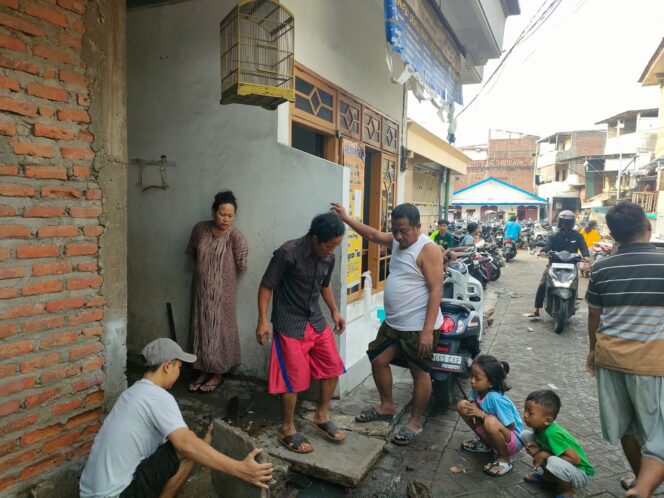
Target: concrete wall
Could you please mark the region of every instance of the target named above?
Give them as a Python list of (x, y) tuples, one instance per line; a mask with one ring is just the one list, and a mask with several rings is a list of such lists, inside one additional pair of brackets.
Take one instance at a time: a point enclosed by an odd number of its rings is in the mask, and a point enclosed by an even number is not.
[[(128, 113), (129, 158), (158, 159), (163, 154), (177, 165), (166, 169), (170, 189), (142, 191), (137, 185), (138, 167), (130, 164), (129, 193), (129, 322), (128, 347), (135, 352), (150, 339), (169, 334), (165, 303), (173, 303), (178, 340), (187, 345), (192, 264), (183, 254), (191, 229), (197, 221), (208, 219), (214, 194), (224, 188), (230, 188), (238, 195), (239, 206), (236, 226), (243, 232), (249, 243), (249, 271), (239, 280), (238, 313), (242, 351), (241, 373), (264, 377), (269, 359), (268, 351), (255, 343), (256, 294), (260, 280), (273, 250), (286, 240), (304, 234), (312, 216), (327, 209), (330, 201), (342, 199), (344, 191), (343, 168), (278, 143), (278, 113), (247, 106), (219, 106), (219, 23), (229, 9), (230, 1), (201, 0), (131, 12), (128, 17)], [(337, 300), (341, 300), (340, 283), (346, 279), (341, 263), (335, 272), (334, 284)], [(296, 11), (296, 32), (305, 30), (306, 23)], [(334, 81), (331, 69), (312, 67)], [(338, 73), (348, 72), (343, 66)]]

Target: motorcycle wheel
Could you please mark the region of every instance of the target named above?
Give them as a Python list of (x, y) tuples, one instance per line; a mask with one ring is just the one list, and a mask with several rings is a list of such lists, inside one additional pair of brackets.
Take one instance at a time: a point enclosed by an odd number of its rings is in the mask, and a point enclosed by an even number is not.
[(494, 267), (494, 270), (491, 275), (491, 281), (495, 281), (499, 279), (501, 275), (501, 270), (499, 266), (495, 266), (497, 267)]
[(452, 375), (449, 375), (445, 381), (433, 381), (433, 394), (437, 405), (442, 408), (446, 408), (452, 405), (454, 400), (454, 380)]
[(561, 310), (556, 314), (554, 321), (555, 321), (555, 333), (560, 335), (563, 331), (565, 324), (566, 318), (567, 318), (565, 313)]

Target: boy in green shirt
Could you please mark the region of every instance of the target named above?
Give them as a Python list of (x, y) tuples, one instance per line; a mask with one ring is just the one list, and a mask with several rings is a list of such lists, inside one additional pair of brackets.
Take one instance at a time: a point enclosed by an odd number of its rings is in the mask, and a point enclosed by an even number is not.
[(454, 240), (452, 235), (448, 231), (448, 221), (444, 219), (440, 219), (438, 222), (438, 229), (431, 234), (430, 239), (440, 246), (441, 246), (445, 249), (452, 249), (454, 246)]
[(521, 433), (520, 437), (529, 455), (533, 456), (533, 463), (534, 471), (523, 479), (528, 483), (552, 482), (558, 484), (560, 490), (557, 497), (575, 497), (575, 489), (580, 489), (587, 486), (589, 479), (595, 472), (578, 441), (566, 430), (555, 422), (561, 406), (561, 401), (557, 394), (550, 390), (542, 390), (530, 393), (527, 397), (525, 403), (524, 422), (532, 431), (526, 430)]

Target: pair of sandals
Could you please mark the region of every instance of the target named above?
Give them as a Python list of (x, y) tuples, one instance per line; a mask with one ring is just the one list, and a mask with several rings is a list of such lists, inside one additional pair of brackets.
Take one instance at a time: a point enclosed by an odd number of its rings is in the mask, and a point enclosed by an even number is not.
[[(483, 472), (492, 477), (499, 477), (503, 476), (511, 471), (513, 467), (511, 463), (502, 461), (496, 459), (483, 467)], [(472, 453), (483, 454), (493, 454), (494, 450), (488, 447), (477, 437), (472, 439), (464, 441), (461, 446), (461, 449)]]
[[(391, 439), (392, 443), (399, 446), (406, 446), (414, 442), (421, 432), (416, 432), (412, 430), (405, 425), (402, 425), (394, 434)], [(356, 422), (361, 423), (365, 423), (377, 421), (385, 421), (390, 422), (394, 419), (394, 415), (390, 414), (380, 414), (374, 406), (361, 411), (360, 414), (355, 417)]]
[[(307, 438), (302, 434), (298, 432), (287, 436), (279, 435), (277, 439), (279, 443), (283, 445), (287, 449), (296, 453), (304, 454), (311, 453), (314, 449)], [(332, 442), (339, 443), (343, 442), (346, 438), (345, 433), (339, 430), (339, 429), (334, 423), (330, 421), (319, 423), (311, 421), (311, 426)], [(308, 448), (303, 448), (304, 445), (308, 445)]]

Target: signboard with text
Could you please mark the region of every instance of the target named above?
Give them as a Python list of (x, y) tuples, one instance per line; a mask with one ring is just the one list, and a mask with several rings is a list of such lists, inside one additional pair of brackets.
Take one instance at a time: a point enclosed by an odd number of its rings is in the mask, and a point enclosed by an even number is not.
[[(361, 221), (363, 220), (364, 170), (365, 166), (365, 152), (364, 145), (344, 138), (342, 145), (343, 149), (343, 164), (350, 169), (349, 199), (348, 214), (352, 217)], [(362, 264), (362, 238), (353, 230), (349, 228), (348, 233), (347, 272), (347, 289), (351, 289), (361, 284)]]

